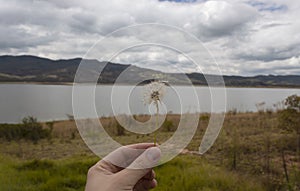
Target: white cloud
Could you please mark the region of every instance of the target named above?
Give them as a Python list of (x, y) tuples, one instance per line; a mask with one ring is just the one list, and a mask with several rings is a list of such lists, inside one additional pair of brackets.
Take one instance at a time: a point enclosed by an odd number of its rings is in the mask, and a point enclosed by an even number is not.
[[(30, 54), (55, 58), (82, 57), (92, 44), (114, 30), (134, 24), (147, 23), (158, 23), (172, 25), (188, 31), (200, 39), (216, 58), (224, 74), (254, 75), (259, 74), (300, 74), (299, 68), (300, 44), (300, 23), (298, 19), (300, 15), (300, 2), (293, 0), (234, 0), (192, 1), (192, 3), (178, 3), (166, 1), (150, 0), (94, 0), (80, 1), (58, 0), (12, 0), (8, 1), (0, 0), (0, 54)], [(175, 46), (180, 46), (185, 50), (189, 51), (190, 55), (202, 57), (198, 50), (201, 45), (189, 42), (175, 32), (158, 33), (153, 29), (149, 28), (147, 32), (143, 31), (139, 34), (118, 34), (111, 37), (111, 43), (105, 43), (105, 51), (114, 51), (128, 43), (136, 41), (144, 35), (151, 41), (163, 43), (165, 39), (173, 38)], [(176, 64), (191, 73), (195, 68), (179, 56), (170, 56), (167, 50), (152, 50), (148, 48), (136, 50), (132, 49), (117, 59), (121, 62), (143, 63), (149, 67), (154, 66), (153, 60), (165, 59), (161, 63)], [(216, 70), (215, 66), (205, 63), (202, 69), (212, 74)], [(147, 64), (146, 59), (151, 59), (151, 64)]]
[(300, 70), (300, 57), (293, 57), (288, 59), (282, 60), (278, 60), (267, 62), (263, 62), (253, 61), (249, 62), (253, 65), (255, 65), (255, 67), (250, 68), (243, 72), (246, 72), (250, 74), (254, 73), (257, 74), (264, 74), (269, 73), (267, 72), (271, 70), (273, 71), (272, 74), (281, 75), (286, 75), (299, 74)]
[[(250, 6), (245, 4), (240, 4), (238, 3), (234, 4), (224, 1), (208, 1), (208, 2), (194, 6), (194, 10), (192, 11), (191, 18), (187, 18), (184, 27), (188, 30), (194, 33), (199, 37), (206, 36), (216, 36), (229, 35), (233, 33), (238, 29), (240, 29), (246, 25), (250, 21), (256, 18), (258, 14), (256, 10)], [(187, 7), (187, 13), (189, 8)]]

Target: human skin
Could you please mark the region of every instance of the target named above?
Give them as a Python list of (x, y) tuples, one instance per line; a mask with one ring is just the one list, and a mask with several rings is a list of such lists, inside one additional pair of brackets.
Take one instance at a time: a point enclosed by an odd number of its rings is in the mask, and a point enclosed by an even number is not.
[(152, 143), (138, 143), (140, 144), (135, 144), (121, 147), (114, 151), (90, 168), (88, 172), (87, 181), (85, 191), (147, 191), (157, 186), (157, 182), (155, 178), (155, 173), (152, 168), (157, 164), (159, 160), (161, 155), (161, 151), (157, 146)]

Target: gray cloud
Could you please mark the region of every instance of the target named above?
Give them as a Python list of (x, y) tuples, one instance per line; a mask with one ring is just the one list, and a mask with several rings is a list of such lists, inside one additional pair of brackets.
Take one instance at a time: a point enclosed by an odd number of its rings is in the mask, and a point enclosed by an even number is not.
[(188, 22), (185, 24), (185, 28), (197, 34), (198, 32), (198, 37), (204, 36), (209, 37), (216, 37), (230, 35), (236, 32), (238, 32), (244, 27), (246, 27), (247, 23), (254, 20), (258, 16), (258, 12), (250, 6), (243, 4), (232, 4), (225, 1), (207, 1), (204, 6), (201, 6), (200, 14), (194, 16), (192, 22)]
[(292, 57), (296, 55), (299, 55), (300, 51), (300, 44), (293, 44), (286, 47), (265, 47), (264, 49), (260, 50), (253, 50), (239, 54), (236, 55), (235, 58), (245, 60), (243, 61), (252, 60), (258, 60), (264, 62), (269, 62), (275, 60), (284, 60)]
[(36, 47), (42, 45), (47, 45), (52, 41), (56, 39), (56, 37), (51, 35), (52, 34), (33, 34), (27, 30), (29, 29), (25, 27), (21, 28), (22, 27), (6, 27), (0, 26), (0, 36), (3, 38), (0, 38), (0, 49), (8, 50), (12, 48), (15, 49), (21, 49), (25, 48)]
[[(191, 3), (177, 3), (168, 1), (148, 0), (94, 0), (80, 1), (58, 0), (12, 0), (8, 1), (0, 0), (0, 54), (31, 54), (55, 58), (80, 57), (97, 41), (117, 29), (130, 25), (151, 22), (172, 25), (185, 30), (198, 37), (211, 52), (220, 64), (220, 67), (225, 74), (245, 74), (249, 75), (265, 73), (281, 73), (300, 74), (298, 68), (300, 64), (288, 64), (295, 58), (299, 58), (300, 52), (300, 29), (299, 14), (300, 2), (292, 0), (270, 0), (263, 2), (251, 0), (243, 0), (195, 1)], [(173, 38), (176, 45), (181, 47), (192, 55), (201, 56), (198, 49), (202, 44), (195, 46), (192, 42), (187, 42), (178, 34), (171, 32), (160, 34), (150, 27), (147, 32), (137, 34), (124, 34), (118, 33), (111, 37), (111, 43), (105, 44), (105, 51), (116, 50), (118, 46), (134, 41), (143, 36), (151, 41), (163, 43), (165, 39)], [(146, 67), (158, 67), (152, 60), (165, 60), (165, 64), (170, 63), (189, 71), (197, 70), (193, 66), (183, 60), (169, 54), (167, 50), (153, 51), (149, 49), (137, 50), (131, 49), (125, 56), (118, 58), (120, 62), (135, 63), (144, 63)], [(213, 73), (216, 68), (208, 63), (204, 63), (203, 70)], [(146, 59), (152, 61), (147, 64)]]

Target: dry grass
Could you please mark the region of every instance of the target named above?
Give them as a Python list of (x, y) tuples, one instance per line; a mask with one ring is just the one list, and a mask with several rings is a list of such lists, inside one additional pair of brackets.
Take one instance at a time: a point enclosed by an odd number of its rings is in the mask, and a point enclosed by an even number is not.
[[(281, 151), (284, 150), (290, 178), (290, 185), (294, 186), (300, 183), (299, 175), (300, 164), (296, 157), (297, 140), (295, 134), (277, 128), (277, 113), (239, 113), (237, 114), (227, 114), (224, 123), (222, 131), (213, 147), (203, 156), (210, 164), (236, 171), (237, 173), (246, 174), (249, 176), (260, 177), (260, 179), (270, 190), (283, 189), (288, 185), (285, 179), (282, 163)], [(2, 141), (0, 149), (1, 153), (15, 157), (25, 159), (53, 159), (84, 155), (93, 155), (81, 139), (74, 121), (58, 121), (53, 123), (53, 137), (49, 140), (43, 140), (36, 145), (25, 141), (19, 142), (10, 142)], [(139, 142), (153, 142), (153, 134), (143, 135), (136, 134), (125, 131), (125, 136), (117, 136), (115, 130), (117, 123), (115, 119), (110, 117), (100, 119), (107, 132), (117, 141), (123, 144), (127, 144)], [(187, 148), (190, 151), (197, 151), (209, 120), (209, 115), (203, 114), (200, 118), (198, 129), (193, 139)], [(157, 140), (162, 143), (173, 135), (173, 132), (168, 132), (165, 127), (161, 127), (158, 131), (157, 136)], [(166, 120), (171, 121), (176, 128), (180, 119), (180, 115), (168, 115)], [(143, 122), (148, 120), (149, 116), (134, 116), (136, 120)], [(235, 166), (233, 169), (233, 160), (235, 160)]]

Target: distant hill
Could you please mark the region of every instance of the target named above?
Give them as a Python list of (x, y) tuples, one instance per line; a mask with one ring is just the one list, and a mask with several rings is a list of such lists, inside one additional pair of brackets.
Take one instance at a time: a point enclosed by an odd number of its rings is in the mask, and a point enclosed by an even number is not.
[[(96, 60), (83, 60), (80, 58), (56, 60), (27, 55), (17, 56), (3, 55), (5, 56), (0, 56), (0, 82), (27, 82), (50, 83), (72, 83), (74, 80), (75, 74), (79, 65), (82, 61), (84, 62), (85, 70), (84, 74), (80, 79), (86, 82), (90, 82), (97, 77), (98, 79), (98, 83), (110, 84), (115, 82), (122, 72), (126, 70), (126, 75), (121, 75), (121, 80), (117, 83), (132, 84), (138, 81), (142, 81), (145, 77), (150, 79), (162, 76), (173, 84), (186, 85), (186, 75), (194, 85), (207, 85), (206, 78), (215, 79), (221, 76), (209, 75), (204, 75), (200, 73), (190, 73), (186, 74), (172, 73), (165, 73), (149, 69), (142, 68), (132, 65), (128, 65), (113, 63), (100, 62)], [(226, 86), (245, 87), (300, 87), (300, 76), (296, 75), (276, 76), (278, 75), (260, 75), (258, 76), (249, 77), (237, 76), (223, 76)], [(214, 82), (210, 85), (219, 85), (218, 82)]]

